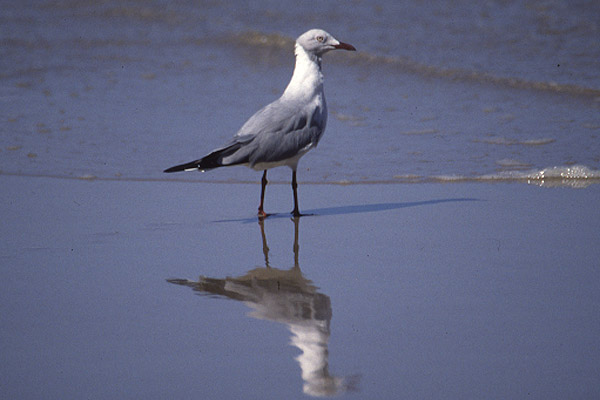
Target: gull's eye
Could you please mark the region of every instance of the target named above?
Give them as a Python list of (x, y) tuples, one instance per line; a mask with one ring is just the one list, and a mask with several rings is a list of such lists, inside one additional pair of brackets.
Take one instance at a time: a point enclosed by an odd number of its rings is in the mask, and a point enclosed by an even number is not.
[(325, 39), (324, 36), (320, 35), (315, 38), (319, 43), (320, 41), (320, 43), (324, 42)]

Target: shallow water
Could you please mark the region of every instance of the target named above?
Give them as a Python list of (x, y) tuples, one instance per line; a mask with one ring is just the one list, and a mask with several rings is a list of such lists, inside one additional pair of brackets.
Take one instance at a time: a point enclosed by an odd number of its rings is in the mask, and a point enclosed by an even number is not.
[[(596, 2), (489, 2), (479, 5), (459, 1), (452, 8), (438, 2), (354, 2), (350, 7), (328, 2), (316, 8), (303, 3), (257, 2), (247, 8), (214, 2), (104, 2), (50, 1), (2, 5), (0, 96), (1, 172), (15, 174), (134, 179), (167, 179), (160, 171), (173, 164), (194, 159), (227, 141), (251, 114), (280, 95), (293, 71), (293, 38), (310, 27), (320, 26), (359, 48), (356, 54), (326, 54), (324, 63), (330, 118), (326, 134), (317, 149), (300, 163), (300, 180), (307, 182), (335, 182), (416, 181), (453, 178), (497, 178), (526, 179), (544, 170), (577, 166), (585, 172), (579, 178), (600, 177), (600, 84), (597, 9)], [(203, 174), (183, 174), (169, 179), (224, 181), (257, 181), (257, 173), (239, 168)], [(289, 180), (288, 172), (275, 170), (271, 175), (274, 180)]]

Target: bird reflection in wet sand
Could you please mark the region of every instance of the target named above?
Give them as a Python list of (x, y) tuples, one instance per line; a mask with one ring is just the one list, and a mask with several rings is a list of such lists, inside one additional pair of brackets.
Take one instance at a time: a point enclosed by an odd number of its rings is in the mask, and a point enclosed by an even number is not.
[(241, 301), (254, 310), (249, 315), (258, 319), (274, 321), (287, 325), (292, 334), (291, 343), (303, 352), (296, 358), (301, 367), (304, 393), (313, 396), (329, 396), (356, 390), (359, 377), (353, 376), (344, 378), (330, 375), (328, 368), (328, 343), (330, 335), (330, 324), (332, 313), (330, 298), (317, 290), (310, 280), (304, 278), (299, 266), (298, 257), (299, 247), (298, 242), (299, 218), (292, 218), (294, 225), (294, 266), (288, 270), (272, 268), (269, 263), (269, 250), (265, 234), (264, 221), (259, 219), (265, 262), (265, 266), (252, 269), (242, 276), (234, 278), (215, 279), (201, 276), (197, 282), (183, 279), (169, 279), (168, 282), (189, 287), (200, 294), (216, 295)]

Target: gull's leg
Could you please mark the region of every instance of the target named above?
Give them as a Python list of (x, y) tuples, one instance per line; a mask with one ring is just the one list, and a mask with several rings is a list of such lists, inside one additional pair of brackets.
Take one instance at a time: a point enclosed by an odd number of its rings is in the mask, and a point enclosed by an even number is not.
[(303, 215), (299, 212), (298, 202), (297, 189), (296, 170), (292, 170), (292, 180), (291, 184), (293, 192), (294, 204), (294, 208), (292, 212), (292, 213), (294, 217), (299, 217)]
[(261, 193), (260, 204), (258, 210), (258, 217), (261, 218), (265, 218), (267, 215), (264, 211), (263, 207), (264, 201), (265, 190), (268, 182), (267, 179), (267, 170), (264, 170), (263, 176), (261, 182)]

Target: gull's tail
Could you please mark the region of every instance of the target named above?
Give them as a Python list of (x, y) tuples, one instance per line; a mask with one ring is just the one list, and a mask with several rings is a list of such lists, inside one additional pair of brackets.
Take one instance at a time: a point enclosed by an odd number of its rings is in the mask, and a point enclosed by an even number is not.
[(223, 164), (223, 158), (227, 157), (238, 151), (241, 145), (240, 143), (235, 143), (223, 148), (215, 150), (201, 159), (186, 163), (174, 166), (164, 170), (165, 173), (169, 173), (183, 171), (189, 171), (198, 170), (203, 171), (225, 166), (234, 165), (242, 162), (238, 162)]

